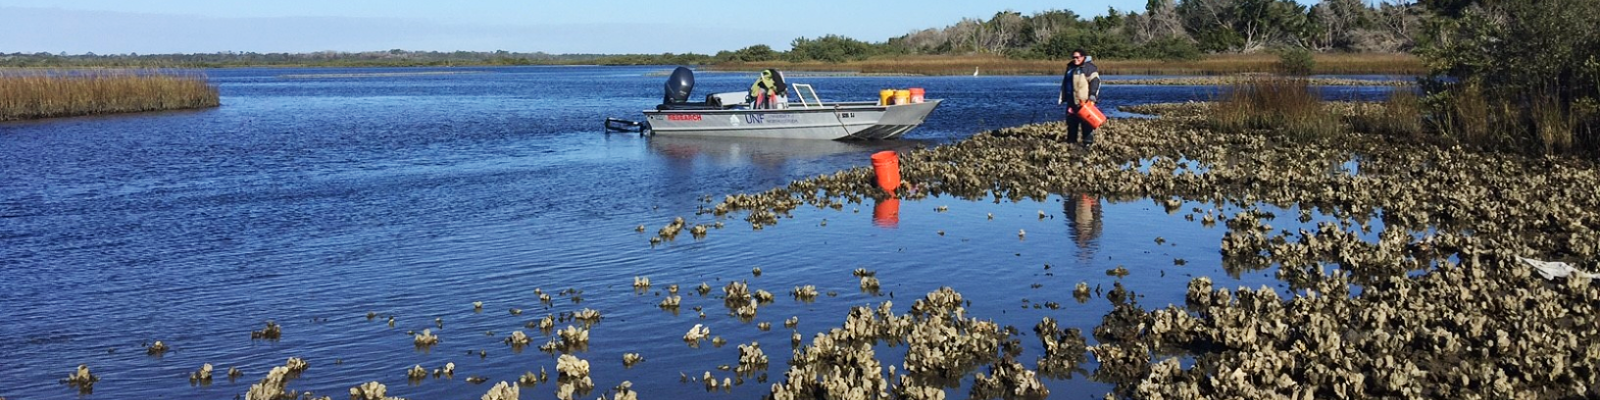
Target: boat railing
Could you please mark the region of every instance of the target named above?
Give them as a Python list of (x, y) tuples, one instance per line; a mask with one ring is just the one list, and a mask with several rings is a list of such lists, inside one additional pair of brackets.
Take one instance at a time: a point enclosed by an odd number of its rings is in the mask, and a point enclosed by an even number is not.
[[(798, 83), (791, 84), (791, 85), (802, 107), (813, 107), (812, 103), (814, 102), (816, 107), (821, 107), (822, 103), (819, 98), (814, 89), (810, 84)], [(811, 99), (808, 103), (806, 96), (808, 91)]]

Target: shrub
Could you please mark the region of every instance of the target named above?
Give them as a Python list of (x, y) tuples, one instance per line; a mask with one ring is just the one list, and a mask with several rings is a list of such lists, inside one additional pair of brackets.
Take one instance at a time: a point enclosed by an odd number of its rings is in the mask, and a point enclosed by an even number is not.
[(1189, 39), (1173, 37), (1162, 39), (1153, 40), (1144, 44), (1136, 51), (1140, 58), (1153, 59), (1168, 61), (1194, 61), (1202, 59), (1202, 52)]
[(1210, 126), (1215, 129), (1229, 131), (1264, 130), (1270, 135), (1294, 141), (1314, 140), (1337, 137), (1341, 132), (1342, 125), (1338, 117), (1324, 109), (1319, 92), (1304, 78), (1276, 77), (1259, 77), (1240, 81), (1230, 86), (1221, 99), (1214, 103), (1208, 117)]
[(1418, 51), (1431, 70), (1433, 84), (1429, 82), (1424, 103), (1441, 135), (1454, 136), (1482, 146), (1505, 147), (1545, 153), (1583, 152), (1600, 154), (1600, 117), (1593, 111), (1600, 100), (1600, 63), (1594, 54), (1600, 53), (1600, 2), (1589, 0), (1505, 1), (1458, 0), (1422, 2), (1437, 19), (1429, 24), (1433, 38)]
[(1279, 61), (1277, 66), (1280, 72), (1288, 75), (1303, 76), (1310, 75), (1315, 68), (1315, 62), (1312, 52), (1304, 48), (1298, 47), (1291, 47), (1276, 51)]

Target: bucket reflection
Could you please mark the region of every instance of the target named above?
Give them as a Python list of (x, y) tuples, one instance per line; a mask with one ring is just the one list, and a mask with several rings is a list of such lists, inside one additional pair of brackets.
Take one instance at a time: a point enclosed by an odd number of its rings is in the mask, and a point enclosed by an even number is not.
[(873, 212), (873, 225), (884, 228), (894, 228), (898, 227), (899, 217), (900, 200), (896, 198), (887, 198), (889, 199), (880, 200), (875, 204)]

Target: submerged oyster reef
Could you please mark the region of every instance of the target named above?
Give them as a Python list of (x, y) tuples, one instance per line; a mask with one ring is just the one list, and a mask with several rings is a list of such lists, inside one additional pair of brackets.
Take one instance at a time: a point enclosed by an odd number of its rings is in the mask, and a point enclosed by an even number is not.
[[(1581, 269), (1595, 271), (1600, 242), (1600, 174), (1591, 160), (1490, 153), (1371, 135), (1291, 140), (1267, 132), (1221, 133), (1208, 130), (1204, 117), (1208, 104), (1194, 103), (1133, 107), (1129, 111), (1160, 115), (1154, 120), (1123, 119), (1108, 124), (1092, 152), (1064, 142), (1064, 127), (1058, 123), (994, 130), (951, 145), (901, 154), (902, 198), (948, 195), (976, 199), (1043, 199), (1052, 193), (1090, 192), (1109, 197), (1166, 199), (1167, 212), (1179, 212), (1183, 200), (1239, 205), (1235, 215), (1202, 215), (1202, 223), (1225, 222), (1230, 230), (1219, 245), (1227, 272), (1236, 273), (1273, 268), (1292, 290), (1214, 288), (1204, 276), (1189, 282), (1187, 303), (1147, 309), (1124, 296), (1093, 334), (1099, 343), (1087, 349), (1101, 363), (1094, 377), (1115, 383), (1117, 395), (1144, 398), (1376, 397), (1559, 398), (1600, 397), (1600, 285), (1578, 276), (1546, 280), (1518, 261), (1518, 257), (1572, 262)], [(764, 193), (732, 196), (702, 212), (720, 215), (741, 210), (754, 228), (774, 224), (800, 206), (830, 207), (882, 197), (869, 168), (859, 168), (800, 181)], [(776, 399), (826, 393), (883, 397), (887, 382), (851, 380), (878, 367), (858, 359), (863, 351), (835, 355), (826, 349), (861, 345), (851, 338), (813, 344), (821, 353), (801, 359), (832, 362), (830, 372), (791, 369), (788, 383), (773, 387)], [(1339, 217), (1339, 223), (1323, 223), (1314, 231), (1274, 230), (1262, 205), (1299, 208), (1305, 222), (1313, 209)], [(1007, 374), (1008, 395), (1033, 395), (1033, 373), (1008, 360), (991, 366), (994, 374)], [(924, 379), (913, 373), (894, 383), (896, 396), (920, 398)], [(1326, 106), (1346, 115), (1368, 111), (1373, 104), (1332, 103)], [(1374, 218), (1384, 222), (1375, 242), (1363, 241)], [(834, 382), (859, 383), (859, 389), (830, 388)], [(980, 376), (980, 388), (1001, 381)]]

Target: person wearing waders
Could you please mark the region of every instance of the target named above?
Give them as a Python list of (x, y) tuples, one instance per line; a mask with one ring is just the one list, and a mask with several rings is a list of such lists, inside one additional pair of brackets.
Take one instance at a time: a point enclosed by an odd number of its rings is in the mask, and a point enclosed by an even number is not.
[(1067, 104), (1065, 112), (1065, 121), (1067, 125), (1067, 142), (1076, 144), (1081, 130), (1083, 139), (1082, 144), (1085, 149), (1091, 148), (1094, 140), (1093, 132), (1094, 128), (1077, 113), (1085, 104), (1097, 102), (1101, 83), (1096, 66), (1082, 48), (1072, 51), (1072, 59), (1064, 73), (1057, 104)]
[(751, 108), (766, 109), (777, 108), (778, 97), (786, 96), (786, 86), (780, 73), (773, 69), (766, 69), (761, 72), (759, 77), (752, 85), (749, 92)]

